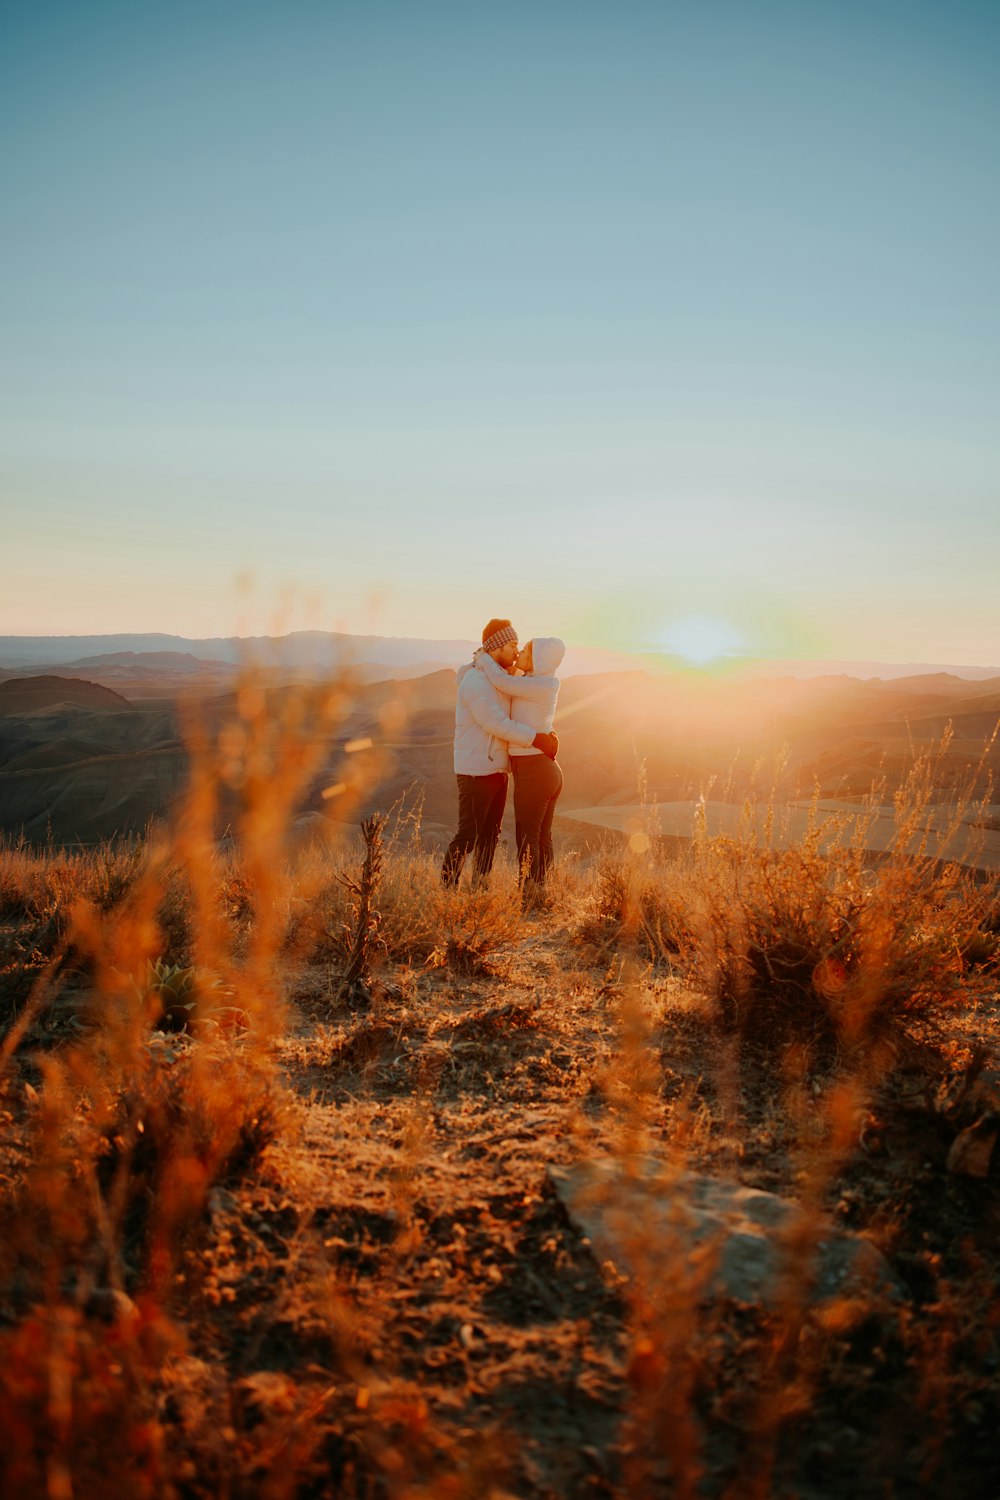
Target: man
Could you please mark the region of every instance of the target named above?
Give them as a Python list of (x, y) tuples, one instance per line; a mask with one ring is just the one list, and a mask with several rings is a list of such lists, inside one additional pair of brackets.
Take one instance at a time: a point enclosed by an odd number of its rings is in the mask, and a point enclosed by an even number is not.
[[(492, 869), (507, 796), (509, 763), (508, 744), (535, 748), (554, 759), (559, 745), (555, 734), (539, 732), (510, 718), (510, 699), (488, 681), (482, 672), (466, 667), (458, 682), (454, 752), (454, 766), (458, 785), (459, 827), (445, 854), (441, 875), (445, 886), (457, 885), (466, 856), (474, 851), (473, 885), (483, 883)], [(518, 653), (518, 636), (508, 619), (492, 619), (482, 632), (482, 647), (509, 675), (513, 670)]]

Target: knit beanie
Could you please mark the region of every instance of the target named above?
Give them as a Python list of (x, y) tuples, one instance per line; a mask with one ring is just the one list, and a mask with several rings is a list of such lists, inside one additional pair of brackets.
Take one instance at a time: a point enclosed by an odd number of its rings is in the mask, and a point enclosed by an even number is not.
[(564, 641), (557, 638), (533, 638), (531, 642), (533, 672), (537, 675), (554, 675), (563, 660), (566, 649)]
[(518, 643), (517, 632), (510, 626), (504, 626), (482, 640), (482, 649), (488, 652), (496, 650), (508, 643)]

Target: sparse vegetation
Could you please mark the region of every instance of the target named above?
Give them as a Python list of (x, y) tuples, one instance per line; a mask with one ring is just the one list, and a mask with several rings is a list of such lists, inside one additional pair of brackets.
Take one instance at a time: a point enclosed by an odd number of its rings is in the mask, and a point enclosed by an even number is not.
[[(670, 857), (653, 836), (591, 854), (556, 872), (548, 912), (523, 916), (514, 867), (502, 857), (487, 889), (443, 889), (416, 812), (400, 810), (337, 847), (288, 845), (283, 831), (310, 769), (311, 725), (334, 708), (310, 694), (277, 726), (248, 688), (237, 722), (192, 746), (193, 782), (173, 833), (82, 854), (7, 845), (0, 854), (0, 1473), (6, 1493), (45, 1496), (527, 1496), (848, 1494), (989, 1493), (994, 1480), (1000, 1334), (991, 1297), (997, 1271), (997, 1164), (981, 1179), (946, 1174), (956, 1136), (982, 1117), (997, 1053), (996, 903), (991, 890), (942, 858), (929, 821), (930, 772), (918, 760), (897, 801), (897, 843), (873, 860), (856, 816), (816, 817), (805, 839), (783, 843), (749, 804), (738, 837), (696, 837)], [(810, 1301), (816, 1230), (788, 1242), (786, 1291), (768, 1307), (712, 1292), (713, 1243), (692, 1256), (641, 1214), (627, 1225), (628, 1268), (597, 1254), (556, 1196), (547, 1169), (582, 1161), (608, 1164), (631, 1181), (652, 1161), (667, 1203), (692, 1171), (779, 1193), (879, 1245), (898, 1287), (897, 1299)], [(221, 783), (239, 793), (233, 843), (220, 851), (214, 832)]]
[(796, 1038), (824, 1045), (862, 1045), (920, 1022), (939, 1026), (952, 1000), (961, 995), (970, 966), (991, 964), (994, 954), (988, 929), (996, 903), (990, 886), (977, 881), (973, 872), (940, 856), (962, 824), (968, 803), (958, 802), (945, 829), (935, 827), (931, 755), (919, 757), (897, 795), (895, 836), (884, 857), (872, 857), (867, 838), (875, 796), (854, 815), (820, 816), (815, 809), (806, 835), (798, 842), (777, 841), (775, 810), (746, 804), (738, 837), (711, 837), (697, 824), (687, 853), (659, 859), (650, 840), (649, 853), (639, 859), (622, 847), (605, 850), (596, 870), (593, 900), (580, 930), (594, 942), (632, 942), (647, 960), (677, 971), (710, 1000), (722, 1027), (773, 1045)]
[(379, 898), (382, 871), (384, 818), (377, 814), (361, 823), (365, 850), (360, 874), (357, 879), (347, 876), (341, 877), (353, 899), (351, 908), (352, 922), (343, 928), (342, 939), (345, 958), (345, 965), (341, 983), (341, 993), (350, 1002), (371, 1000), (368, 987), (376, 953), (382, 941), (379, 936), (381, 915), (376, 904)]

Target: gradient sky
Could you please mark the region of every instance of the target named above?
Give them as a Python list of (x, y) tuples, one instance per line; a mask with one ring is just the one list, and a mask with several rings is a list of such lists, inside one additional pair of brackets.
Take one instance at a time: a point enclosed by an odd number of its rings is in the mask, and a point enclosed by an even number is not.
[(1000, 5), (989, 3), (508, 3), (89, 3), (3, 6), (0, 39), (0, 487), (3, 569), (0, 634), (159, 630), (202, 636), (286, 624), (445, 637), (475, 635), (486, 616), (511, 613), (523, 631), (601, 645), (710, 643), (756, 653), (1000, 664)]

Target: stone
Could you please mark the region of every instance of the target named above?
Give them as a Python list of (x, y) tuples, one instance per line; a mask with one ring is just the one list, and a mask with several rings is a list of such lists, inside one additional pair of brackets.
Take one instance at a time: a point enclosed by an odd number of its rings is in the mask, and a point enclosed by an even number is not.
[(970, 1086), (966, 1108), (974, 1112), (1000, 1112), (1000, 1070), (985, 1067), (975, 1078)]
[(221, 1187), (215, 1187), (209, 1192), (207, 1201), (209, 1213), (213, 1223), (230, 1218), (238, 1214), (239, 1210), (239, 1201), (233, 1193)]
[(649, 1278), (707, 1300), (718, 1297), (773, 1308), (781, 1304), (791, 1275), (797, 1291), (814, 1307), (842, 1298), (903, 1298), (906, 1293), (882, 1255), (870, 1242), (806, 1211), (795, 1202), (718, 1177), (668, 1171), (658, 1160), (643, 1158), (627, 1166), (616, 1160), (584, 1162), (569, 1168), (550, 1166), (548, 1176), (574, 1224), (589, 1240), (600, 1262), (609, 1262), (618, 1276)]
[(115, 1323), (136, 1326), (140, 1319), (139, 1310), (131, 1298), (121, 1290), (108, 1288), (96, 1288), (89, 1294), (85, 1306), (86, 1313), (107, 1323)]
[(960, 1073), (950, 1077), (940, 1086), (935, 1104), (938, 1113), (954, 1126), (976, 1123), (984, 1113), (1000, 1111), (1000, 1070), (986, 1066), (986, 1057), (981, 1053), (974, 1057), (970, 1065)]
[(951, 1145), (947, 1159), (947, 1168), (952, 1174), (984, 1179), (989, 1176), (992, 1155), (1000, 1125), (1000, 1114), (989, 1112), (978, 1121), (960, 1132)]

